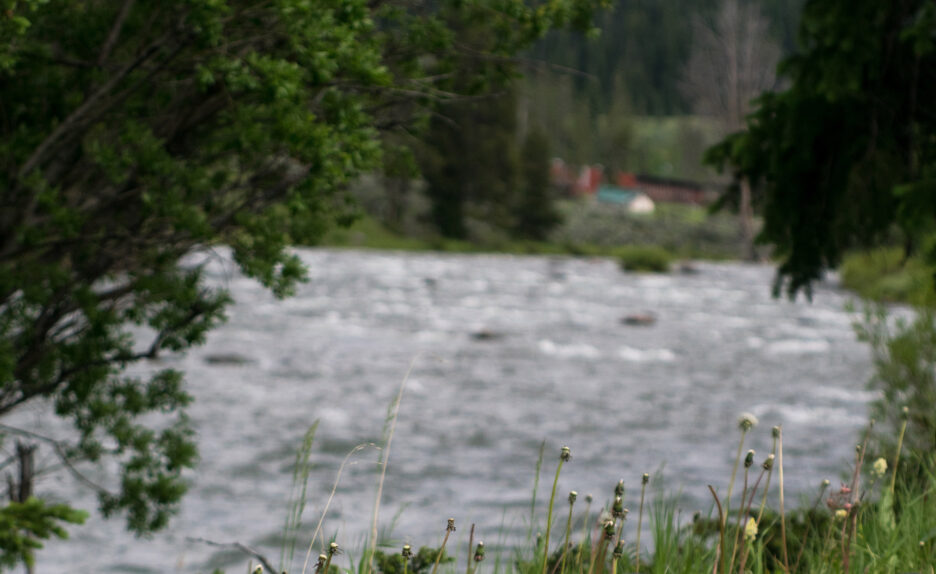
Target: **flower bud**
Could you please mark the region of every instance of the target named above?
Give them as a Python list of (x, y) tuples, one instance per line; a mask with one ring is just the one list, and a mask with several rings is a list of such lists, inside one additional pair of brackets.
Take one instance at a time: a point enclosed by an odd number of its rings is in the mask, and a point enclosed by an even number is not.
[(615, 546), (613, 552), (613, 558), (619, 559), (623, 556), (624, 550), (624, 544), (623, 540), (619, 540)]
[(570, 447), (564, 445), (561, 449), (560, 457), (560, 461), (565, 462), (571, 460), (571, 452)]
[(624, 482), (623, 478), (622, 480), (621, 478), (615, 487), (614, 492), (616, 496), (623, 496), (625, 491)]
[(778, 424), (778, 426), (774, 426), (772, 429), (772, 437), (775, 439), (779, 439), (781, 435), (781, 428)]
[(744, 462), (744, 467), (749, 469), (752, 465), (754, 460), (755, 451), (752, 449), (747, 452)]
[(574, 504), (577, 498), (578, 493), (577, 492), (573, 490), (572, 492), (571, 490), (568, 496), (568, 500), (570, 505)]
[(401, 553), (404, 558), (408, 558), (412, 557), (412, 550), (411, 545), (407, 544), (405, 544), (402, 549), (402, 553)]
[(479, 541), (475, 550), (474, 560), (477, 562), (483, 561), (485, 556), (485, 552), (484, 543)]
[(650, 478), (648, 473), (644, 473), (642, 476), (642, 484), (644, 485), (648, 484)]
[(773, 466), (775, 458), (775, 455), (771, 453), (768, 456), (765, 460), (763, 464), (763, 469), (767, 471), (771, 470)]
[(613, 520), (607, 520), (603, 526), (604, 537), (608, 540), (612, 539), (615, 533), (615, 524)]
[(455, 523), (455, 519), (453, 518), (448, 518), (447, 522), (446, 531), (448, 532), (452, 532), (456, 531)]
[(329, 555), (333, 555), (339, 552), (340, 549), (338, 544), (334, 542), (331, 542), (329, 546), (328, 553)]

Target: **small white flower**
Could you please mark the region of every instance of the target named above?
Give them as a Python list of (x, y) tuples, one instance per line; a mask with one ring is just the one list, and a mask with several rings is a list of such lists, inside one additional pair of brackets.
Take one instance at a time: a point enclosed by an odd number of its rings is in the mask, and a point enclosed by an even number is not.
[(749, 430), (758, 424), (758, 420), (754, 414), (748, 413), (742, 413), (739, 417), (738, 421), (738, 425), (741, 430), (745, 432)]
[(874, 461), (872, 468), (872, 474), (877, 477), (882, 477), (886, 473), (888, 466), (886, 461), (882, 456)]

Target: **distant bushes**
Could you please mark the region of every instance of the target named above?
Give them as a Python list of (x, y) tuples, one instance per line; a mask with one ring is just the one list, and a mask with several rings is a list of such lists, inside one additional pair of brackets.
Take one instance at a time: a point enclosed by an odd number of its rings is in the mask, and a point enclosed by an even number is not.
[(916, 258), (907, 258), (901, 247), (885, 247), (863, 252), (847, 255), (839, 269), (842, 286), (855, 292), (863, 298), (881, 302), (907, 302), (919, 305), (936, 302), (934, 297), (932, 271), (925, 263)]
[(670, 252), (660, 247), (652, 246), (628, 246), (615, 249), (614, 253), (617, 257), (622, 270), (627, 271), (660, 272), (668, 272), (673, 257)]
[(550, 236), (551, 240), (558, 243), (612, 247), (627, 245), (650, 245), (660, 247), (680, 257), (693, 258), (724, 259), (739, 258), (743, 253), (737, 217), (726, 213), (708, 214), (705, 208), (685, 205), (659, 204), (653, 214), (629, 214), (625, 210), (602, 204), (577, 201), (563, 204), (565, 223)]

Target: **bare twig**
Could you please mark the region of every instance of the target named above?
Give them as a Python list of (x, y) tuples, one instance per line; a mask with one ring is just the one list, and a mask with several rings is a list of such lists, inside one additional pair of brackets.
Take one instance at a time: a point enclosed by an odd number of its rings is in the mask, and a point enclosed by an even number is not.
[(187, 537), (187, 541), (202, 543), (210, 546), (228, 548), (234, 548), (245, 554), (257, 559), (269, 572), (277, 573), (277, 569), (273, 567), (267, 558), (256, 550), (245, 545), (239, 542), (232, 542), (226, 543), (218, 542), (199, 537)]
[(56, 439), (17, 427), (13, 427), (5, 424), (0, 424), (0, 431), (14, 434), (43, 442), (51, 446), (62, 463), (74, 477), (87, 486), (102, 494), (113, 495), (109, 490), (91, 480), (75, 467), (71, 460), (68, 456), (62, 443)]

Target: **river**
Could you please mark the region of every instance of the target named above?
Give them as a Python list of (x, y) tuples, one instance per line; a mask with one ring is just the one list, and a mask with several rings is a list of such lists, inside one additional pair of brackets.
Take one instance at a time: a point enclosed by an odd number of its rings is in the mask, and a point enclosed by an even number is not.
[[(386, 532), (396, 514), (391, 536), (414, 545), (438, 544), (448, 516), (456, 517), (463, 544), (471, 523), (477, 523), (476, 538), (509, 544), (526, 534), (539, 444), (547, 441), (539, 513), (562, 445), (570, 446), (574, 457), (563, 469), (558, 492), (593, 493), (597, 502), (606, 501), (619, 477), (629, 488), (624, 502), (634, 510), (642, 473), (661, 473), (668, 492), (683, 492), (681, 507), (687, 513), (710, 508), (705, 484), (727, 486), (737, 445), (739, 413), (751, 412), (760, 420), (747, 441), (761, 460), (768, 450), (772, 425), (783, 424), (785, 477), (789, 500), (845, 473), (873, 394), (863, 389), (871, 371), (867, 347), (855, 341), (842, 291), (820, 284), (811, 303), (771, 298), (772, 267), (723, 263), (693, 263), (695, 274), (627, 275), (608, 259), (378, 252), (311, 249), (298, 251), (311, 272), (294, 297), (279, 301), (220, 256), (208, 265), (211, 283), (229, 288), (236, 301), (225, 324), (210, 334), (206, 345), (167, 364), (183, 368), (196, 401), (189, 411), (198, 433), (202, 459), (181, 510), (168, 531), (142, 541), (124, 533), (121, 520), (104, 521), (95, 514), (66, 541), (51, 541), (39, 555), (39, 572), (209, 572), (216, 567), (243, 573), (247, 561), (190, 538), (242, 542), (278, 559), (278, 536), (287, 514), (294, 456), (309, 425), (320, 420), (312, 452), (302, 547), (330, 491), (341, 461), (355, 445), (379, 441), (389, 406), (411, 364), (392, 443), (381, 512), (381, 530)], [(358, 548), (369, 525), (378, 473), (376, 449), (358, 452), (345, 469), (324, 528), (348, 548)], [(58, 493), (91, 509), (94, 498), (60, 472), (39, 485), (40, 493)], [(622, 316), (652, 312), (654, 325), (625, 325)]]

